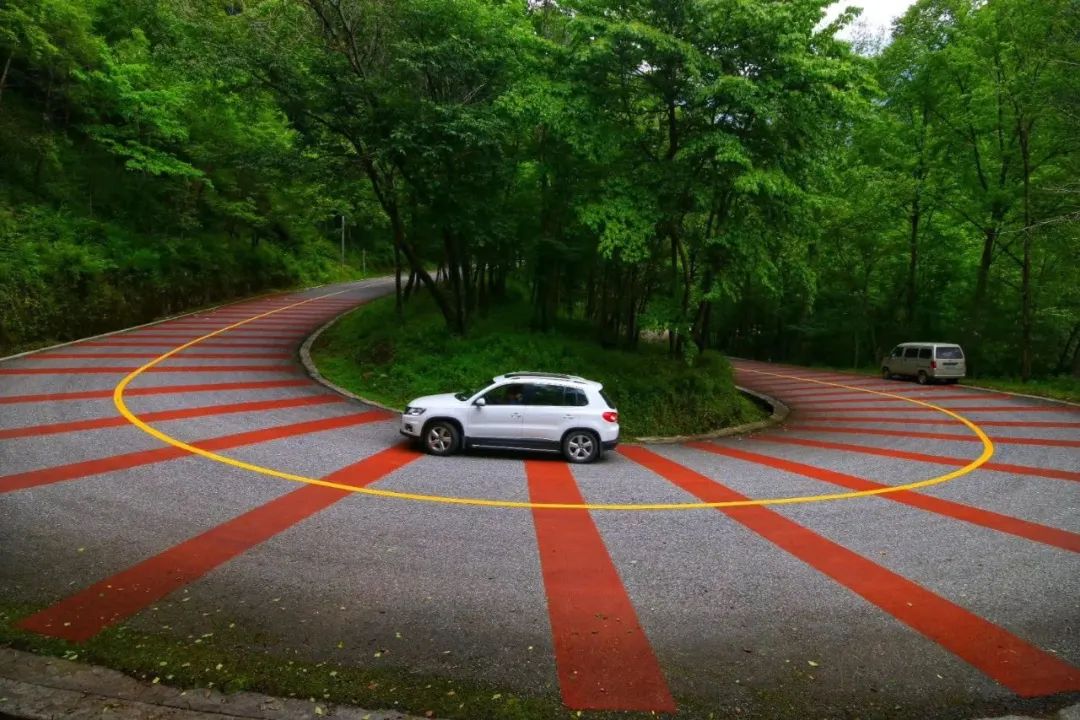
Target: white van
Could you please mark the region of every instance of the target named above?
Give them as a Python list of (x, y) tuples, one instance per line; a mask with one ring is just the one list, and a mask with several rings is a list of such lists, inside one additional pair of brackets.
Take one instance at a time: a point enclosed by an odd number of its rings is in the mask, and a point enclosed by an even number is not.
[(882, 362), (881, 371), (884, 379), (891, 379), (895, 377), (915, 377), (920, 384), (926, 384), (939, 380), (953, 384), (966, 375), (966, 363), (963, 351), (959, 345), (948, 343), (929, 343), (911, 342), (898, 345), (892, 351)]

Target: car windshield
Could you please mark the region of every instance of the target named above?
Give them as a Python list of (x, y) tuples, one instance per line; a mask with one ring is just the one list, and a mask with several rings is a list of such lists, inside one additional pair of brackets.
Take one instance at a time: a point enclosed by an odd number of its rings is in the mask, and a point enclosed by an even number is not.
[(464, 401), (474, 396), (478, 392), (475, 390), (466, 390), (461, 392), (455, 393), (454, 397), (460, 401)]
[(936, 356), (939, 359), (963, 359), (963, 354), (961, 348), (957, 346), (949, 346), (945, 347), (937, 347)]

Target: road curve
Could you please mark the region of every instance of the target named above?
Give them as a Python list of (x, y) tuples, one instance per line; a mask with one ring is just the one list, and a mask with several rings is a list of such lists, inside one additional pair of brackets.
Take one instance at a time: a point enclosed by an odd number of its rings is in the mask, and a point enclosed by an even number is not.
[[(972, 717), (1005, 709), (1042, 710), (1075, 701), (1080, 688), (1080, 413), (1075, 407), (958, 386), (930, 386), (757, 362), (734, 361), (739, 383), (778, 398), (794, 410), (785, 425), (752, 435), (673, 446), (626, 446), (594, 465), (574, 468), (542, 457), (473, 454), (444, 459), (423, 456), (400, 443), (392, 415), (336, 396), (304, 376), (294, 357), (299, 343), (326, 320), (389, 289), (385, 282), (365, 282), (262, 298), (0, 362), (0, 605), (23, 609), (16, 624), (30, 632), (81, 643), (120, 625), (184, 640), (219, 631), (224, 617), (247, 649), (283, 656), (489, 683), (515, 693), (559, 699), (570, 708), (673, 712), (688, 717)], [(363, 488), (414, 496), (488, 499), (520, 507), (451, 504), (363, 494)], [(123, 390), (122, 405), (147, 428), (118, 413), (113, 391), (127, 376), (180, 346), (220, 330), (143, 370)], [(552, 509), (551, 504), (654, 508), (646, 510)], [(233, 462), (192, 455), (191, 447)], [(248, 467), (271, 468), (283, 477), (267, 476)]]

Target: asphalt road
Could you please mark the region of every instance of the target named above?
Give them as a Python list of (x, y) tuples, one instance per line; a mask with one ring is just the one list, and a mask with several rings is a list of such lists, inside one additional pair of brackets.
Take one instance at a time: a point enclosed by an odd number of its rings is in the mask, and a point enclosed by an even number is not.
[[(1080, 686), (1080, 412), (1076, 407), (957, 386), (932, 386), (736, 360), (739, 383), (780, 398), (794, 410), (785, 425), (753, 435), (684, 445), (625, 446), (595, 465), (570, 468), (562, 462), (510, 455), (423, 456), (401, 445), (393, 416), (337, 397), (306, 378), (295, 361), (296, 348), (311, 331), (345, 309), (387, 290), (369, 282), (260, 299), (0, 363), (0, 600), (41, 609), (19, 623), (32, 632), (83, 642), (115, 624), (188, 638), (211, 632), (215, 617), (229, 617), (257, 649), (303, 658), (490, 682), (522, 694), (559, 698), (571, 709), (625, 709), (723, 717), (972, 717), (1008, 708), (1037, 709), (1075, 702)], [(161, 435), (157, 438), (118, 413), (113, 390), (132, 372), (184, 343), (250, 318), (257, 318), (179, 351), (130, 380), (122, 394), (126, 408)], [(561, 509), (454, 504), (417, 495), (536, 503), (644, 505), (653, 509)], [(352, 488), (392, 491), (409, 497), (351, 493)]]

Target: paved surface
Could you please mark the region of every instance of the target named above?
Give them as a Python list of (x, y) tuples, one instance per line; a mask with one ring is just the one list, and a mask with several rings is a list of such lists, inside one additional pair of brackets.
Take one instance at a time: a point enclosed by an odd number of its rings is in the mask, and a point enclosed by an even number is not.
[(31, 720), (102, 720), (290, 720), (302, 720), (323, 716), (337, 720), (419, 720), (415, 717), (395, 712), (379, 712), (332, 704), (322, 700), (315, 701), (277, 698), (246, 692), (226, 694), (210, 689), (181, 690), (164, 685), (140, 682), (118, 672), (58, 658), (44, 657), (0, 647), (0, 720), (16, 718)]
[[(300, 341), (328, 318), (386, 289), (385, 284), (330, 287), (242, 304), (0, 364), (0, 601), (33, 609), (18, 624), (31, 632), (81, 643), (114, 626), (197, 639), (226, 617), (252, 650), (322, 662), (493, 683), (519, 694), (555, 698), (573, 709), (626, 709), (724, 717), (980, 717), (1008, 713), (1048, 716), (1078, 698), (1080, 678), (1080, 412), (1072, 407), (955, 386), (919, 387), (911, 383), (738, 361), (738, 382), (779, 398), (794, 410), (784, 426), (750, 436), (679, 445), (624, 447), (596, 465), (572, 469), (560, 462), (512, 455), (422, 456), (400, 444), (392, 416), (331, 395), (299, 373), (293, 355)], [(127, 408), (164, 437), (153, 437), (118, 415), (112, 391), (132, 371), (185, 342), (251, 317), (259, 318), (187, 348), (135, 377), (123, 393)], [(630, 511), (502, 507), (423, 501), (417, 494), (540, 503), (698, 507)], [(858, 497), (748, 506), (747, 499), (806, 497), (841, 493)], [(870, 494), (956, 472), (954, 479), (908, 491)], [(351, 489), (397, 492), (415, 499), (364, 494)], [(168, 443), (191, 443), (204, 458)]]

